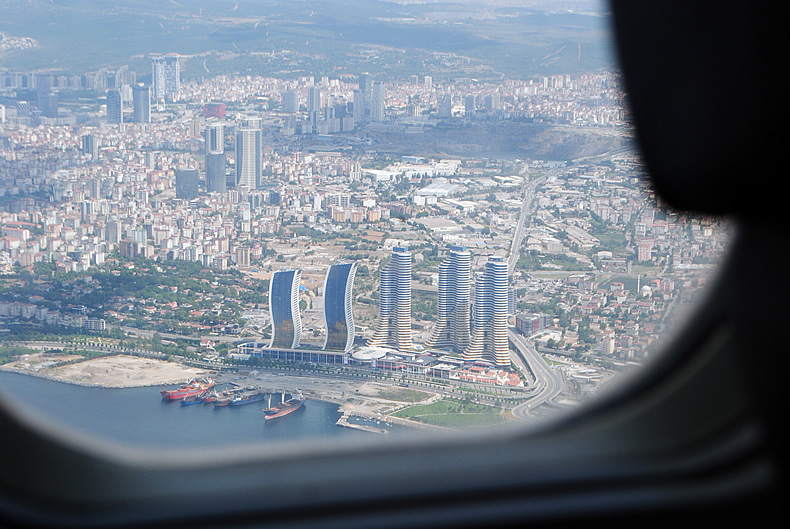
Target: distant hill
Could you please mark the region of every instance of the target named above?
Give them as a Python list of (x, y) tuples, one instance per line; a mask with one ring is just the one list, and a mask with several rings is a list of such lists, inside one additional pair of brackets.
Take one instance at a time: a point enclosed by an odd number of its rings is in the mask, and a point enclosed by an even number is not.
[[(177, 53), (187, 56), (183, 69), (185, 77), (243, 72), (287, 76), (369, 72), (373, 75), (397, 77), (428, 72), (438, 77), (458, 75), (460, 69), (489, 78), (523, 78), (539, 74), (576, 73), (612, 67), (606, 16), (597, 14), (553, 13), (533, 9), (544, 3), (522, 1), (519, 6), (499, 6), (486, 2), (462, 2), (398, 3), (369, 0), (242, 1), (228, 0), (191, 0), (187, 1), (137, 0), (110, 2), (95, 0), (37, 0), (23, 1), (0, 0), (0, 32), (35, 39), (39, 46), (0, 54), (0, 68), (21, 71), (42, 70), (75, 74), (127, 64), (140, 74), (150, 73), (149, 53)], [(597, 4), (579, 1), (558, 5)]]

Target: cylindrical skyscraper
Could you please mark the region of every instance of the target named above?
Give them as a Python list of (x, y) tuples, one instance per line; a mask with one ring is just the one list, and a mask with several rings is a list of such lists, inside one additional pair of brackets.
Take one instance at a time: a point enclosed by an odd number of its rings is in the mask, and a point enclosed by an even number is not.
[(484, 274), (478, 278), (476, 285), (474, 315), (474, 328), (469, 345), (464, 352), (464, 360), (471, 361), (486, 358), (501, 367), (510, 367), (509, 347), (507, 331), (508, 277), (507, 261), (500, 257), (490, 257), (486, 265)]
[(470, 252), (463, 247), (451, 247), (449, 256), (440, 264), (439, 269), (437, 320), (433, 333), (427, 344), (431, 347), (450, 347), (457, 352), (463, 352), (469, 343), (470, 329), (471, 258)]
[(391, 346), (400, 351), (414, 349), (411, 334), (411, 254), (407, 249), (400, 247), (393, 247), (390, 263), (381, 269), (379, 319), (374, 336), (369, 343), (375, 346)]

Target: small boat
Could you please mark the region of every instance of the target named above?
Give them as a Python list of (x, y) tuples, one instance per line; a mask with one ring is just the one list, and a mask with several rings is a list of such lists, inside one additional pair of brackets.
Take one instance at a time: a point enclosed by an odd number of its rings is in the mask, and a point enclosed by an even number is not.
[(203, 402), (201, 398), (197, 396), (193, 396), (189, 397), (184, 397), (184, 399), (180, 402), (181, 406), (187, 406), (200, 403)]

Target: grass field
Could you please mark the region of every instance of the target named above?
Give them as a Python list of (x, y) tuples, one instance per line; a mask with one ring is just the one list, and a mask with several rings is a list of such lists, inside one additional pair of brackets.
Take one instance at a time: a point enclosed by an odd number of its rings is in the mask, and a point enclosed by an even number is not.
[(393, 416), (439, 426), (450, 427), (474, 427), (494, 425), (506, 422), (499, 408), (478, 404), (464, 402), (452, 399), (447, 399), (430, 404), (414, 406), (400, 410), (392, 414)]

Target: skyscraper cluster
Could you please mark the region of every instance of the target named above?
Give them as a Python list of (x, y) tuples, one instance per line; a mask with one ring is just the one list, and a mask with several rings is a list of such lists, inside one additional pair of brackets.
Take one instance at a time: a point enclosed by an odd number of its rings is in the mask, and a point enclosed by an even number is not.
[[(499, 366), (510, 366), (507, 330), (508, 274), (506, 261), (500, 257), (489, 257), (484, 273), (477, 278), (473, 306), (471, 302), (471, 255), (464, 247), (452, 247), (448, 256), (439, 266), (437, 321), (431, 337), (427, 343), (429, 347), (446, 348), (462, 354), (466, 361), (487, 360)], [(470, 315), (473, 311), (473, 318), (470, 326)]]
[(373, 346), (389, 346), (401, 351), (414, 349), (411, 333), (411, 279), (412, 259), (411, 252), (402, 247), (393, 247), (391, 261), (380, 271), (379, 318), (373, 338), (368, 343)]

